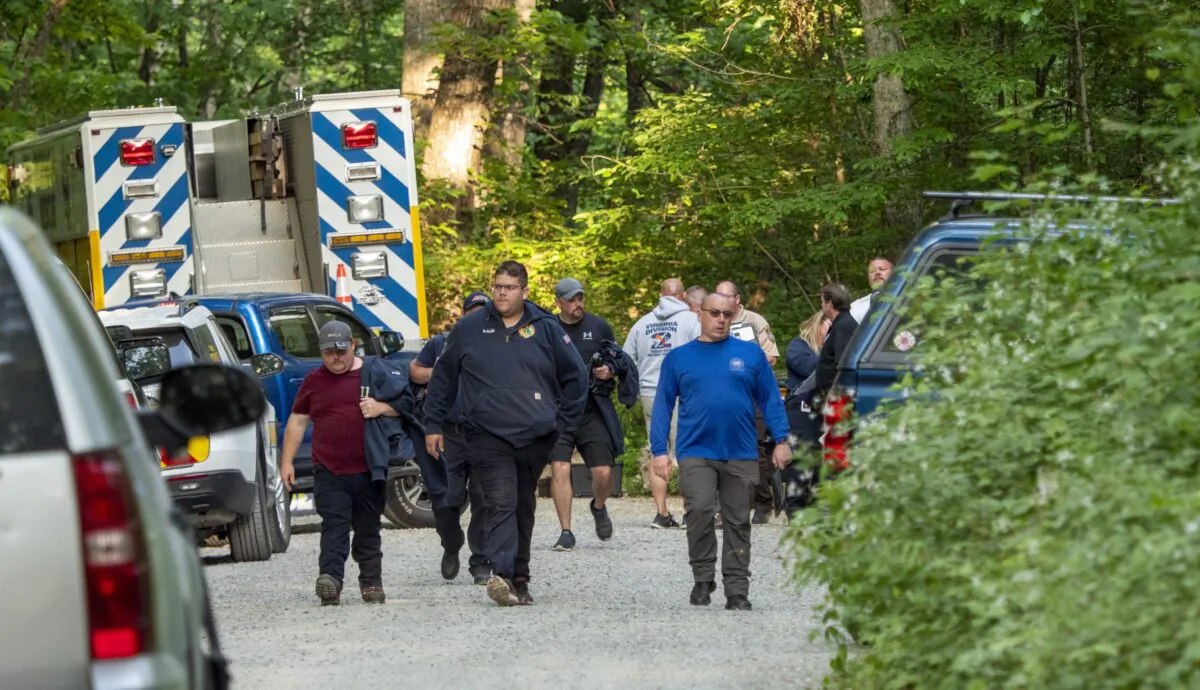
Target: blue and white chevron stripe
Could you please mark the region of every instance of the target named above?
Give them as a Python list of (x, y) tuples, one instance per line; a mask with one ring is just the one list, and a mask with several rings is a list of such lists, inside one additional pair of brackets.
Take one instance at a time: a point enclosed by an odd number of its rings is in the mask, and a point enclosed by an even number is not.
[[(100, 137), (93, 141), (94, 196), (98, 210), (92, 226), (98, 229), (103, 274), (104, 306), (123, 305), (130, 297), (129, 273), (134, 270), (161, 267), (166, 271), (168, 291), (182, 295), (190, 293), (190, 279), (193, 269), (192, 232), (183, 123), (123, 127), (101, 131)], [(182, 244), (187, 257), (183, 263), (143, 264), (132, 266), (109, 266), (109, 253), (123, 249), (171, 247)], [(163, 228), (162, 237), (154, 240), (127, 240), (124, 220), (127, 213), (159, 211)], [(155, 140), (155, 163), (141, 166), (123, 166), (120, 162), (120, 144), (121, 140), (147, 138)], [(126, 181), (157, 179), (158, 195), (125, 200), (123, 186)], [(175, 146), (175, 153), (169, 157), (163, 156), (163, 146)]]
[[(421, 321), (424, 310), (424, 290), (414, 243), (420, 243), (414, 227), (417, 203), (411, 131), (404, 127), (400, 118), (406, 116), (390, 108), (360, 108), (312, 112), (317, 202), (324, 261), (329, 265), (329, 294), (335, 294), (335, 282), (338, 265), (345, 265), (355, 310), (371, 327), (395, 330), (410, 339), (421, 338)], [(332, 233), (351, 233), (378, 230), (403, 230), (405, 243), (331, 249), (329, 240)], [(385, 278), (360, 281), (353, 278), (350, 261), (356, 251), (383, 251), (387, 254), (389, 275)], [(384, 213), (382, 221), (361, 224), (349, 222), (346, 199), (352, 195), (382, 195)], [(344, 123), (370, 121), (376, 124), (378, 145), (369, 149), (343, 149), (341, 129)], [(347, 181), (346, 165), (372, 162), (379, 163), (380, 175), (377, 180)], [(372, 288), (382, 294), (383, 300), (360, 299), (360, 295), (371, 295)]]

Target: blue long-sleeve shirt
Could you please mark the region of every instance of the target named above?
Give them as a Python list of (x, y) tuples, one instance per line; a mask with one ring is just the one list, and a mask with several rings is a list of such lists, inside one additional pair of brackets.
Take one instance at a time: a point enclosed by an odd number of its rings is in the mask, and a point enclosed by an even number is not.
[(718, 342), (693, 341), (669, 353), (663, 362), (651, 420), (650, 442), (653, 455), (666, 455), (673, 407), (679, 400), (676, 454), (680, 462), (690, 457), (715, 460), (753, 460), (758, 457), (755, 407), (761, 410), (767, 427), (777, 443), (786, 442), (788, 425), (777, 382), (764, 353), (757, 343), (728, 338)]

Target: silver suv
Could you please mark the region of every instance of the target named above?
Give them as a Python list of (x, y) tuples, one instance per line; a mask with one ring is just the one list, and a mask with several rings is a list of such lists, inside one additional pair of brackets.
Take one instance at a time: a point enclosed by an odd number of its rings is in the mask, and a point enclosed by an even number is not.
[[(191, 516), (201, 538), (227, 536), (234, 561), (262, 561), (287, 550), (291, 537), (290, 497), (279, 476), (274, 409), (266, 403), (266, 411), (257, 424), (189, 440), (187, 451), (175, 457), (162, 455), (162, 474), (176, 503)], [(127, 305), (99, 311), (99, 317), (114, 342), (122, 364), (132, 380), (143, 389), (152, 409), (158, 404), (159, 382), (172, 369), (201, 362), (215, 362), (241, 368), (238, 357), (209, 309), (184, 301), (172, 301), (143, 306)]]
[(190, 523), (173, 505), (160, 476), (155, 446), (178, 452), (192, 436), (215, 433), (253, 423), (266, 409), (257, 382), (243, 371), (211, 364), (174, 370), (160, 382), (158, 412), (135, 411), (116, 385), (119, 374), (108, 339), (42, 234), (23, 216), (0, 208), (0, 534), (0, 585), (7, 594), (0, 598), (3, 652), (0, 656), (0, 688), (223, 688), (226, 678)]

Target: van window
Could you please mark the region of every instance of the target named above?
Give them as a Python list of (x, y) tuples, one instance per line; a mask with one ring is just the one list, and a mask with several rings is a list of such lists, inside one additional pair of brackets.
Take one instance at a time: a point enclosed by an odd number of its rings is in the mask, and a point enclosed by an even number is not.
[(305, 308), (287, 308), (270, 311), (269, 320), (272, 330), (287, 353), (295, 357), (303, 359), (314, 359), (321, 358), (317, 331)]
[[(917, 280), (927, 276), (932, 277), (936, 286), (950, 276), (960, 277), (968, 273), (975, 252), (964, 250), (948, 250), (936, 254), (919, 269)], [(919, 345), (920, 334), (907, 326), (911, 320), (906, 317), (892, 317), (886, 325), (880, 351), (894, 355), (905, 355)], [(902, 297), (901, 307), (911, 303), (907, 297)], [(908, 286), (915, 285), (915, 279)]]
[(0, 455), (45, 451), (65, 447), (65, 435), (55, 393), (38, 337), (7, 259), (0, 253)]

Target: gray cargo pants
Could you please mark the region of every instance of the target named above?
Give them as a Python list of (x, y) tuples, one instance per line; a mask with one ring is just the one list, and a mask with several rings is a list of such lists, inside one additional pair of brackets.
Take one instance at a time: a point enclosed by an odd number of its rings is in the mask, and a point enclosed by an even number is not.
[(699, 458), (680, 458), (680, 488), (683, 495), (690, 564), (695, 582), (715, 581), (717, 542), (713, 521), (714, 514), (719, 510), (723, 523), (722, 569), (724, 593), (727, 597), (740, 594), (748, 597), (750, 572), (751, 504), (754, 492), (760, 478), (757, 460), (716, 461)]

